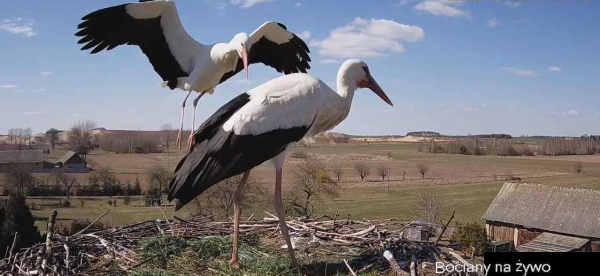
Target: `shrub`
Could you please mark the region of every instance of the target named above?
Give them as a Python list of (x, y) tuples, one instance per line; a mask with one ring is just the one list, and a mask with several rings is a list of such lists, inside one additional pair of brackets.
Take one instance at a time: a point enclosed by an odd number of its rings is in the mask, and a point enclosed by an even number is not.
[(71, 205), (70, 201), (68, 200), (61, 200), (59, 206), (62, 208), (69, 208)]
[(129, 206), (131, 202), (131, 197), (127, 196), (126, 195), (123, 199), (123, 201), (124, 205)]
[(107, 202), (108, 205), (111, 206), (113, 205), (113, 200), (112, 199), (108, 199)]
[(289, 156), (293, 158), (305, 159), (308, 158), (308, 154), (306, 152), (298, 150), (291, 152)]
[(482, 255), (485, 249), (485, 243), (487, 239), (485, 229), (483, 226), (476, 222), (472, 222), (465, 225), (457, 224), (457, 229), (453, 235), (452, 240), (460, 244), (462, 250), (466, 252), (470, 252), (474, 247), (476, 255)]
[(582, 172), (583, 170), (583, 166), (581, 162), (577, 162), (574, 166), (574, 172), (578, 174)]

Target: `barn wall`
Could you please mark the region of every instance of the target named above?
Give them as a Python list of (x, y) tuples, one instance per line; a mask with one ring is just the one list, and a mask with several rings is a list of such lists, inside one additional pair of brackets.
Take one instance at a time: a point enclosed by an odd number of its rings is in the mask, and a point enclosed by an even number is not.
[(596, 241), (592, 241), (590, 244), (590, 251), (593, 252), (600, 252), (600, 240)]
[(488, 238), (493, 241), (504, 241), (506, 240), (511, 241), (512, 246), (515, 247), (514, 240), (515, 234), (515, 230), (514, 226), (497, 222), (486, 221), (486, 227)]

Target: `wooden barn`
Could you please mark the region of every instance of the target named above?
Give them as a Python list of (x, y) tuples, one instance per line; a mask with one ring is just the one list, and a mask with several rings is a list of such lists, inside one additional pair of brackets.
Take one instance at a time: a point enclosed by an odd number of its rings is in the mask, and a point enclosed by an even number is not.
[(513, 248), (519, 251), (536, 252), (600, 251), (600, 191), (534, 184), (518, 183), (505, 183), (483, 216), (486, 223), (486, 230), (488, 237), (491, 241), (510, 241)]
[(24, 166), (29, 170), (33, 172), (42, 172), (44, 168), (44, 156), (42, 150), (7, 150), (5, 151), (0, 151), (0, 173), (5, 173), (9, 171), (12, 166)]
[(80, 172), (84, 173), (89, 172), (89, 171), (86, 166), (85, 160), (79, 155), (73, 151), (69, 151), (63, 155), (56, 164), (56, 167), (61, 168), (68, 170), (68, 172)]

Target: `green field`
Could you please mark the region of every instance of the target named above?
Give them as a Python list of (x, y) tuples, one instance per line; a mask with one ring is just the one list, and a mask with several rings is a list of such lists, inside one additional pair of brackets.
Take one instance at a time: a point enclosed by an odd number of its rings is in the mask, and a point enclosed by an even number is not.
[[(544, 156), (522, 157), (474, 156), (418, 153), (416, 143), (378, 143), (374, 144), (355, 144), (297, 147), (292, 148), (290, 152), (301, 151), (311, 154), (324, 161), (329, 168), (342, 167), (343, 173), (340, 185), (343, 187), (340, 197), (317, 204), (317, 215), (324, 214), (334, 215), (338, 210), (341, 216), (349, 215), (353, 218), (388, 219), (414, 219), (415, 215), (411, 212), (419, 194), (425, 191), (435, 191), (445, 205), (447, 215), (456, 210), (457, 221), (481, 221), (481, 217), (501, 187), (504, 175), (512, 175), (522, 177), (524, 182), (592, 189), (600, 189), (600, 156)], [(82, 208), (78, 197), (72, 197), (70, 208), (56, 208), (48, 205), (55, 204), (62, 198), (28, 199), (29, 203), (35, 202), (36, 209), (31, 211), (39, 219), (37, 224), (41, 229), (45, 229), (45, 219), (54, 209), (58, 211), (59, 224), (68, 225), (72, 219), (84, 219), (93, 220), (108, 209), (112, 210), (101, 220), (105, 225), (114, 226), (132, 223), (142, 220), (162, 219), (164, 214), (156, 207), (140, 205), (140, 198), (134, 198), (130, 206), (126, 206), (121, 198), (117, 198), (117, 207), (109, 206), (107, 197), (86, 197)], [(161, 158), (160, 154), (130, 155), (98, 154), (95, 162), (110, 162), (113, 156), (123, 163), (140, 164), (139, 167), (115, 168), (119, 173), (125, 174), (145, 171), (143, 167)], [(252, 175), (270, 191), (272, 190), (273, 172), (272, 165), (268, 162), (253, 171)], [(354, 169), (355, 162), (363, 162), (372, 167), (372, 173), (362, 182)], [(300, 159), (289, 157), (285, 166), (284, 181), (293, 181), (291, 175)], [(376, 175), (374, 167), (385, 163), (391, 169), (389, 180), (383, 181)], [(430, 168), (425, 179), (421, 179), (415, 168), (418, 163), (427, 164)], [(246, 216), (255, 213), (257, 217), (262, 217), (264, 206), (256, 207), (243, 211)], [(582, 174), (573, 173), (573, 165), (581, 161), (584, 169)], [(162, 209), (170, 219), (174, 214), (174, 206), (167, 206)], [(184, 208), (174, 215), (185, 218), (190, 213), (188, 208)], [(402, 181), (402, 172), (406, 172), (406, 179)], [(273, 211), (271, 206), (267, 211)]]

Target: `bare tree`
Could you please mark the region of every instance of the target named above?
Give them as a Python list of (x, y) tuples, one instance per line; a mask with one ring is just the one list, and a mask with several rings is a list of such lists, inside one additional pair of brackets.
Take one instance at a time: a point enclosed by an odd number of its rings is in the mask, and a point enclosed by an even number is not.
[(404, 170), (403, 171), (402, 180), (405, 180), (405, 177), (407, 172)]
[(168, 183), (172, 180), (173, 176), (172, 172), (168, 171), (163, 167), (156, 167), (154, 168), (150, 168), (148, 172), (149, 173), (148, 178), (148, 182), (151, 186), (158, 186), (159, 194), (162, 195), (163, 191), (163, 189), (167, 187)]
[(68, 200), (70, 197), (70, 192), (71, 190), (77, 182), (77, 179), (69, 175), (62, 169), (56, 169), (54, 172), (54, 177), (65, 187), (66, 197)]
[(56, 149), (55, 148), (55, 144), (58, 139), (58, 135), (59, 131), (53, 128), (49, 128), (45, 133), (46, 138), (47, 137), (49, 142), (50, 142), (52, 150)]
[(382, 178), (382, 181), (385, 181), (385, 179), (388, 175), (389, 173), (389, 169), (387, 165), (382, 165), (378, 167), (377, 170), (378, 175)]
[(426, 164), (420, 163), (418, 165), (417, 163), (417, 168), (418, 172), (422, 175), (422, 179), (425, 179), (425, 174), (428, 172), (429, 168)]
[(577, 162), (574, 166), (574, 169), (575, 173), (579, 174), (580, 173), (583, 171), (583, 166), (581, 162)]
[(73, 151), (82, 156), (84, 162), (87, 162), (87, 156), (89, 152), (93, 149), (97, 139), (93, 133), (93, 131), (96, 126), (95, 122), (89, 121), (80, 121), (71, 127), (68, 133), (69, 148)]
[(5, 187), (12, 191), (19, 192), (17, 193), (24, 194), (24, 189), (30, 187), (35, 184), (35, 179), (32, 174), (32, 168), (28, 166), (19, 164), (15, 164), (9, 166), (4, 176)]
[(440, 223), (440, 220), (444, 214), (445, 205), (443, 201), (437, 193), (433, 191), (426, 191), (419, 194), (417, 198), (417, 202), (411, 211), (412, 215), (425, 219), (429, 222), (436, 223)]
[(339, 183), (340, 181), (340, 179), (342, 174), (342, 170), (340, 166), (336, 166), (338, 167), (333, 168), (332, 171), (333, 174), (336, 178)]
[[(238, 175), (225, 180), (214, 186), (198, 197), (191, 204), (192, 208), (191, 212), (195, 215), (221, 217), (225, 219), (229, 216), (233, 206), (233, 196), (242, 178), (242, 175)], [(242, 207), (246, 208), (251, 205), (266, 204), (269, 198), (268, 193), (252, 176), (252, 173), (247, 180), (244, 188), (242, 191)]]
[(314, 202), (322, 201), (326, 198), (338, 197), (340, 188), (337, 182), (332, 180), (325, 169), (325, 165), (320, 161), (314, 158), (307, 158), (300, 163), (294, 173), (294, 180), (290, 191), (286, 193), (286, 209), (306, 218), (310, 217), (314, 211)]
[(355, 164), (355, 168), (359, 174), (361, 181), (364, 181), (364, 179), (370, 172), (370, 168), (365, 163), (361, 162)]

